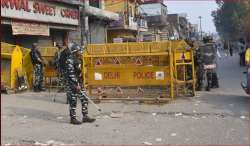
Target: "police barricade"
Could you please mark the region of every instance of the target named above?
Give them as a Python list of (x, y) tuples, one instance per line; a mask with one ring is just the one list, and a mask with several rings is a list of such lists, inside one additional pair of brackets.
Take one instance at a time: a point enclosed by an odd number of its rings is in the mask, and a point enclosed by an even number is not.
[(7, 89), (16, 91), (20, 80), (19, 81), (19, 77), (23, 76), (22, 64), (23, 54), (21, 48), (21, 47), (14, 45), (2, 42), (1, 43), (1, 90), (7, 90)]
[(149, 100), (158, 101), (169, 101), (174, 99), (174, 92), (173, 57), (172, 53), (173, 43), (169, 40), (164, 42), (156, 42), (134, 43), (103, 44), (89, 45), (87, 47), (84, 54), (84, 63), (83, 67), (84, 75), (84, 86), (89, 89), (89, 93), (98, 99), (109, 100), (136, 100), (145, 101)]
[[(55, 68), (51, 62), (52, 62), (55, 54), (58, 50), (58, 48), (56, 47), (38, 47), (38, 49), (40, 52), (45, 64), (44, 69), (44, 78), (45, 86), (50, 88), (51, 87), (56, 87), (57, 85), (57, 80), (58, 74)], [(30, 89), (31, 88), (33, 83), (33, 67), (30, 55), (30, 51), (25, 50), (27, 51), (26, 52), (24, 56), (24, 68), (26, 72), (29, 84)]]
[(173, 49), (172, 47), (173, 54), (174, 76), (174, 82), (175, 96), (194, 96), (195, 94), (195, 89), (196, 79), (195, 75), (194, 58), (194, 48), (189, 47), (185, 41), (173, 41)]

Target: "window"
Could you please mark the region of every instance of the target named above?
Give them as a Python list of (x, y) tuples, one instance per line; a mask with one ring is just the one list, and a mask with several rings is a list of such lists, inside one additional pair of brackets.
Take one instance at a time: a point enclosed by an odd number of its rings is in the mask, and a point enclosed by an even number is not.
[(99, 0), (90, 0), (89, 3), (89, 5), (97, 8), (100, 8), (100, 4)]
[(133, 13), (132, 6), (130, 6), (129, 9), (129, 16), (132, 17), (133, 17)]

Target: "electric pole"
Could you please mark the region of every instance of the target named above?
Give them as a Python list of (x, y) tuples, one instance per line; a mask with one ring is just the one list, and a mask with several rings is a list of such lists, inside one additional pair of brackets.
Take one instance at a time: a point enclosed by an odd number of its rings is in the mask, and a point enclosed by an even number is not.
[(197, 17), (200, 19), (200, 35), (201, 41), (203, 37), (202, 34), (202, 17), (201, 16)]

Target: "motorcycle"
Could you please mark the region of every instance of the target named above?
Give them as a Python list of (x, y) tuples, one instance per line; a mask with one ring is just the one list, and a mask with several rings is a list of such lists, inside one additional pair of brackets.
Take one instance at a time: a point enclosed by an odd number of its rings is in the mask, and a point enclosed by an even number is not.
[(204, 65), (205, 72), (204, 76), (205, 74), (205, 80), (207, 84), (206, 87), (206, 91), (210, 91), (212, 87), (213, 88), (219, 88), (218, 78), (215, 69), (216, 71), (216, 66), (217, 68), (216, 64), (210, 64), (208, 65)]

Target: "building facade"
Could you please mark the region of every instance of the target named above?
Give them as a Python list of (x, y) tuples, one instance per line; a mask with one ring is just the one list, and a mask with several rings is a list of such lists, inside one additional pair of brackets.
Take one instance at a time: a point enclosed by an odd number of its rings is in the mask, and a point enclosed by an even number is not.
[(113, 22), (114, 21), (119, 20), (119, 15), (116, 13), (109, 11), (105, 10), (105, 1), (103, 0), (85, 0), (84, 2), (83, 0), (83, 5), (81, 14), (82, 18), (81, 17), (82, 23), (82, 29), (83, 35), (82, 37), (84, 42), (91, 44), (95, 44), (106, 43), (108, 42), (108, 33), (107, 31), (109, 24)]
[(108, 28), (108, 41), (109, 43), (116, 42), (126, 42), (137, 41), (141, 40), (141, 36), (140, 32), (147, 31), (147, 23), (144, 19), (140, 17), (138, 7), (139, 9), (139, 3), (142, 1), (140, 0), (105, 0), (105, 10), (111, 11), (116, 13), (119, 14), (119, 20), (111, 23)]
[(18, 44), (22, 46), (30, 48), (33, 43), (38, 43), (39, 46), (53, 46), (57, 42), (66, 45), (68, 42), (70, 33), (76, 31), (80, 26), (80, 18), (79, 3), (75, 1), (53, 0), (21, 0), (17, 1), (9, 0), (1, 0), (1, 20), (2, 36), (1, 41), (13, 44)]
[(167, 7), (162, 0), (154, 1), (156, 0), (145, 0), (140, 6), (140, 14), (142, 14), (146, 19), (148, 23), (148, 32), (143, 32), (143, 35), (144, 41), (156, 41), (167, 40), (169, 39), (169, 35), (168, 28), (169, 27), (167, 19)]

